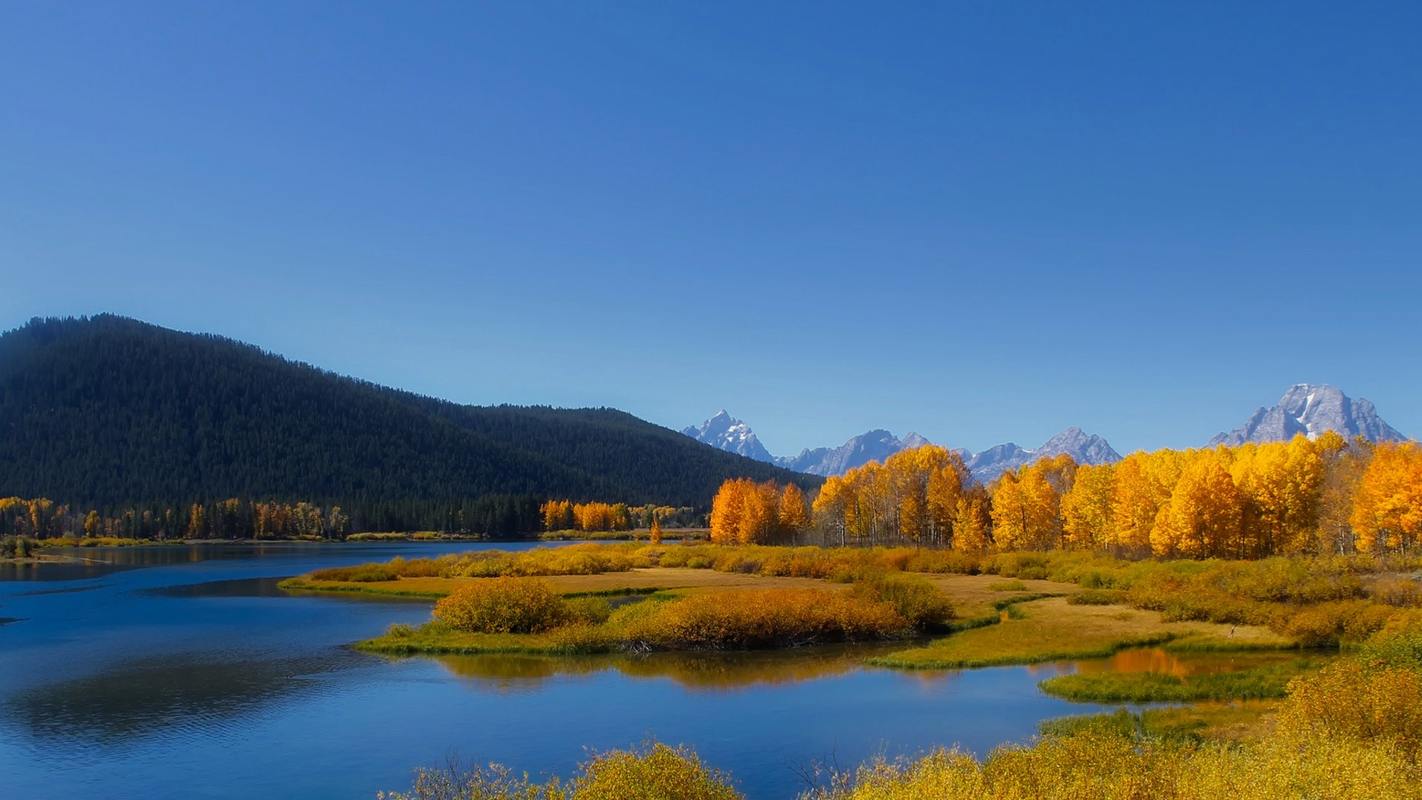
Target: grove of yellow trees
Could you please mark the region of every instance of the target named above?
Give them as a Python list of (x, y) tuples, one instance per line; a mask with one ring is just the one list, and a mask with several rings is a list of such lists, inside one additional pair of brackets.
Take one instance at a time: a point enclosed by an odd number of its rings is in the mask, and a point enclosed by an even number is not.
[(547, 500), (539, 507), (546, 531), (575, 530), (587, 532), (629, 530), (633, 527), (632, 516), (625, 502), (613, 504), (602, 502), (576, 503), (565, 500)]
[(797, 534), (809, 526), (809, 515), (803, 491), (794, 483), (781, 486), (772, 481), (758, 483), (745, 478), (727, 480), (722, 484), (713, 501), (710, 519), (710, 538), (715, 543), (764, 544), (793, 542)]
[[(813, 526), (827, 544), (908, 543), (967, 551), (1072, 549), (1099, 550), (1121, 556), (1185, 558), (1256, 558), (1275, 554), (1415, 551), (1422, 548), (1422, 446), (1412, 442), (1374, 444), (1329, 433), (1312, 440), (1300, 435), (1287, 442), (1198, 449), (1137, 452), (1114, 464), (1079, 465), (1063, 454), (1005, 472), (987, 488), (975, 483), (958, 453), (933, 445), (907, 450), (827, 479), (813, 500)], [(739, 479), (724, 483), (712, 507), (712, 539), (727, 542), (770, 542), (807, 527), (810, 520), (788, 519), (804, 512), (803, 499), (784, 502), (791, 489)]]

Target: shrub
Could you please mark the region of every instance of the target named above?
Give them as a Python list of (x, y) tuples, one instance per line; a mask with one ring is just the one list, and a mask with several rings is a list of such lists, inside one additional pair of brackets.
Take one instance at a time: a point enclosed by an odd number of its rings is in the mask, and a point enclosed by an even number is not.
[(1277, 718), (1279, 730), (1286, 735), (1305, 737), (1330, 737), (1351, 739), (1377, 745), (1393, 747), (1415, 759), (1422, 753), (1422, 673), (1418, 669), (1393, 666), (1377, 666), (1351, 659), (1333, 664), (1313, 675), (1297, 678), (1289, 684), (1289, 696)]
[(443, 769), (422, 769), (417, 771), (414, 784), (408, 792), (382, 792), (377, 795), (377, 800), (738, 800), (742, 797), (731, 785), (729, 776), (708, 767), (689, 749), (654, 743), (637, 750), (613, 751), (601, 754), (581, 766), (578, 774), (569, 783), (554, 778), (545, 783), (532, 782), (527, 775), (517, 775), (501, 764), (469, 769), (456, 765)]
[(1405, 577), (1390, 577), (1379, 579), (1373, 583), (1369, 590), (1370, 595), (1377, 600), (1392, 606), (1401, 607), (1422, 607), (1422, 580)]
[(738, 800), (742, 796), (731, 787), (729, 777), (704, 765), (691, 749), (677, 748), (657, 743), (639, 750), (615, 751), (601, 754), (582, 767), (582, 774), (573, 781), (570, 800), (710, 800)]
[(415, 635), (415, 628), (410, 625), (402, 623), (393, 623), (386, 629), (386, 636), (394, 638), (409, 638)]
[(1390, 608), (1359, 600), (1322, 603), (1300, 609), (1292, 613), (1283, 625), (1283, 633), (1295, 639), (1302, 647), (1333, 647), (1345, 642), (1360, 642), (1384, 627), (1391, 613)]
[(438, 621), (462, 631), (489, 633), (527, 633), (544, 631), (555, 627), (567, 620), (567, 608), (563, 600), (546, 581), (527, 578), (502, 577), (477, 581), (461, 587), (436, 603), (433, 614)]
[(311, 575), (314, 579), (331, 581), (376, 582), (397, 580), (400, 576), (393, 565), (369, 564), (360, 564), (351, 566), (327, 568), (314, 571)]
[(1067, 603), (1074, 605), (1110, 605), (1124, 603), (1126, 599), (1126, 594), (1123, 590), (1105, 589), (1087, 589), (1067, 596)]
[(598, 625), (607, 621), (612, 612), (610, 604), (604, 597), (586, 596), (566, 599), (564, 605), (565, 618), (568, 624), (583, 624)]
[(890, 604), (900, 616), (915, 628), (922, 631), (931, 631), (943, 628), (954, 616), (954, 609), (948, 598), (926, 579), (904, 575), (882, 574), (857, 581), (851, 591), (851, 596), (874, 602), (881, 602)]
[(851, 597), (849, 593), (815, 589), (764, 589), (707, 592), (670, 602), (643, 602), (617, 610), (608, 624), (617, 627), (626, 644), (636, 649), (746, 649), (842, 641), (861, 641), (904, 636), (912, 627), (889, 603)]

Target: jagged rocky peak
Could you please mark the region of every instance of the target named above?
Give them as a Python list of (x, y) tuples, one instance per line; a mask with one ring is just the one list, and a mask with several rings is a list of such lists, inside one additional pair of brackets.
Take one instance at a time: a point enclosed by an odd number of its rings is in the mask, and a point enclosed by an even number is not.
[(1089, 433), (1076, 426), (1071, 426), (1054, 436), (1034, 451), (1040, 457), (1067, 454), (1079, 463), (1092, 464), (1112, 463), (1121, 459), (1121, 455), (1101, 436)]
[(876, 429), (851, 438), (837, 448), (824, 447), (804, 450), (797, 456), (777, 458), (775, 463), (780, 466), (797, 471), (823, 476), (838, 475), (872, 461), (882, 461), (897, 452), (931, 443), (918, 433), (911, 433), (901, 439), (887, 430)]
[(722, 450), (766, 462), (771, 462), (775, 460), (761, 443), (748, 424), (731, 416), (724, 408), (698, 426), (689, 426), (681, 431), (684, 435)]
[(1101, 464), (1117, 462), (1122, 458), (1103, 437), (1083, 431), (1078, 427), (1072, 426), (1053, 436), (1037, 448), (1029, 450), (1009, 442), (968, 456), (965, 460), (975, 478), (983, 482), (989, 482), (1008, 470), (1014, 469), (1042, 458), (1065, 454), (1082, 464)]
[(1374, 441), (1403, 441), (1407, 438), (1381, 418), (1372, 402), (1362, 398), (1352, 399), (1335, 386), (1305, 383), (1291, 386), (1274, 406), (1259, 409), (1240, 427), (1214, 437), (1209, 444), (1239, 445), (1248, 442), (1286, 441), (1300, 434), (1314, 438), (1328, 431), (1335, 431), (1347, 437), (1359, 436)]

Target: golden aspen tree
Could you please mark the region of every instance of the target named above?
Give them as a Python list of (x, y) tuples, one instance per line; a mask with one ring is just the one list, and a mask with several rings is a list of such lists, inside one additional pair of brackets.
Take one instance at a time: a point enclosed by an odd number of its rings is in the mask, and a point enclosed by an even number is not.
[(812, 512), (817, 524), (832, 535), (837, 534), (838, 542), (842, 547), (846, 542), (846, 508), (849, 493), (847, 483), (840, 476), (829, 476), (821, 486), (812, 503)]
[(1061, 544), (1062, 536), (1059, 487), (1068, 485), (1075, 470), (1075, 462), (1065, 456), (1040, 461), (1003, 474), (993, 486), (991, 511), (994, 541), (1000, 549), (1009, 550), (1054, 548)]
[(1154, 453), (1137, 452), (1128, 456), (1115, 466), (1115, 493), (1112, 501), (1115, 543), (1122, 555), (1145, 556), (1152, 552), (1151, 533), (1161, 510), (1168, 501), (1179, 473), (1179, 455), (1168, 451), (1158, 451)]
[(803, 492), (798, 485), (788, 482), (781, 493), (778, 505), (778, 525), (787, 536), (794, 537), (809, 527), (810, 522), (806, 499)]
[(1062, 497), (1061, 506), (1065, 546), (1075, 549), (1116, 549), (1114, 522), (1112, 514), (1115, 489), (1115, 464), (1082, 465), (1077, 468), (1072, 489)]
[(651, 544), (656, 545), (662, 543), (663, 534), (660, 519), (656, 514), (653, 514), (650, 529), (649, 537)]
[(1196, 451), (1191, 454), (1173, 490), (1169, 504), (1162, 509), (1151, 535), (1152, 549), (1155, 555), (1162, 557), (1200, 558), (1223, 555), (1240, 528), (1242, 517), (1242, 499), (1232, 477), (1216, 454), (1206, 451)]
[(724, 481), (713, 499), (710, 521), (710, 535), (713, 542), (721, 544), (736, 544), (741, 529), (745, 503), (744, 496), (753, 485), (748, 479), (737, 478)]
[(929, 538), (934, 544), (951, 546), (955, 537), (958, 518), (958, 503), (971, 480), (969, 472), (960, 455), (950, 452), (945, 464), (935, 469), (929, 474), (925, 489), (926, 516), (929, 524)]
[(1353, 551), (1356, 546), (1350, 517), (1357, 488), (1372, 453), (1372, 444), (1360, 437), (1350, 442), (1331, 430), (1316, 440), (1323, 463), (1323, 477), (1321, 482), (1315, 550), (1322, 553), (1346, 554)]
[(991, 518), (988, 497), (984, 490), (977, 488), (961, 495), (956, 501), (955, 520), (952, 545), (955, 550), (972, 553), (981, 553), (987, 551), (992, 544), (990, 536), (990, 526)]
[(1417, 549), (1422, 542), (1422, 448), (1415, 442), (1377, 444), (1355, 492), (1351, 521), (1357, 536), (1358, 548), (1371, 553), (1409, 552)]

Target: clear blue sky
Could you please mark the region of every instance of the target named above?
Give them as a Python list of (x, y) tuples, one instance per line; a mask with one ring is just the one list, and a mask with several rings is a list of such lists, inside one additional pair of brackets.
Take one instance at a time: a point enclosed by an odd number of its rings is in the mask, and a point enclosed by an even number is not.
[(1330, 382), (1371, 400), (1404, 433), (1422, 435), (1422, 3), (969, 3), (961, 4), (625, 3), (9, 3), (0, 12), (0, 328), (34, 317), (115, 311), (177, 328), (218, 332), (342, 372), (464, 402), (616, 406), (676, 428), (725, 407), (752, 423), (772, 452), (788, 453), (881, 426), (975, 449), (1010, 439), (1030, 447), (1070, 423), (1104, 434), (1120, 449), (1199, 444), (1301, 381)]

